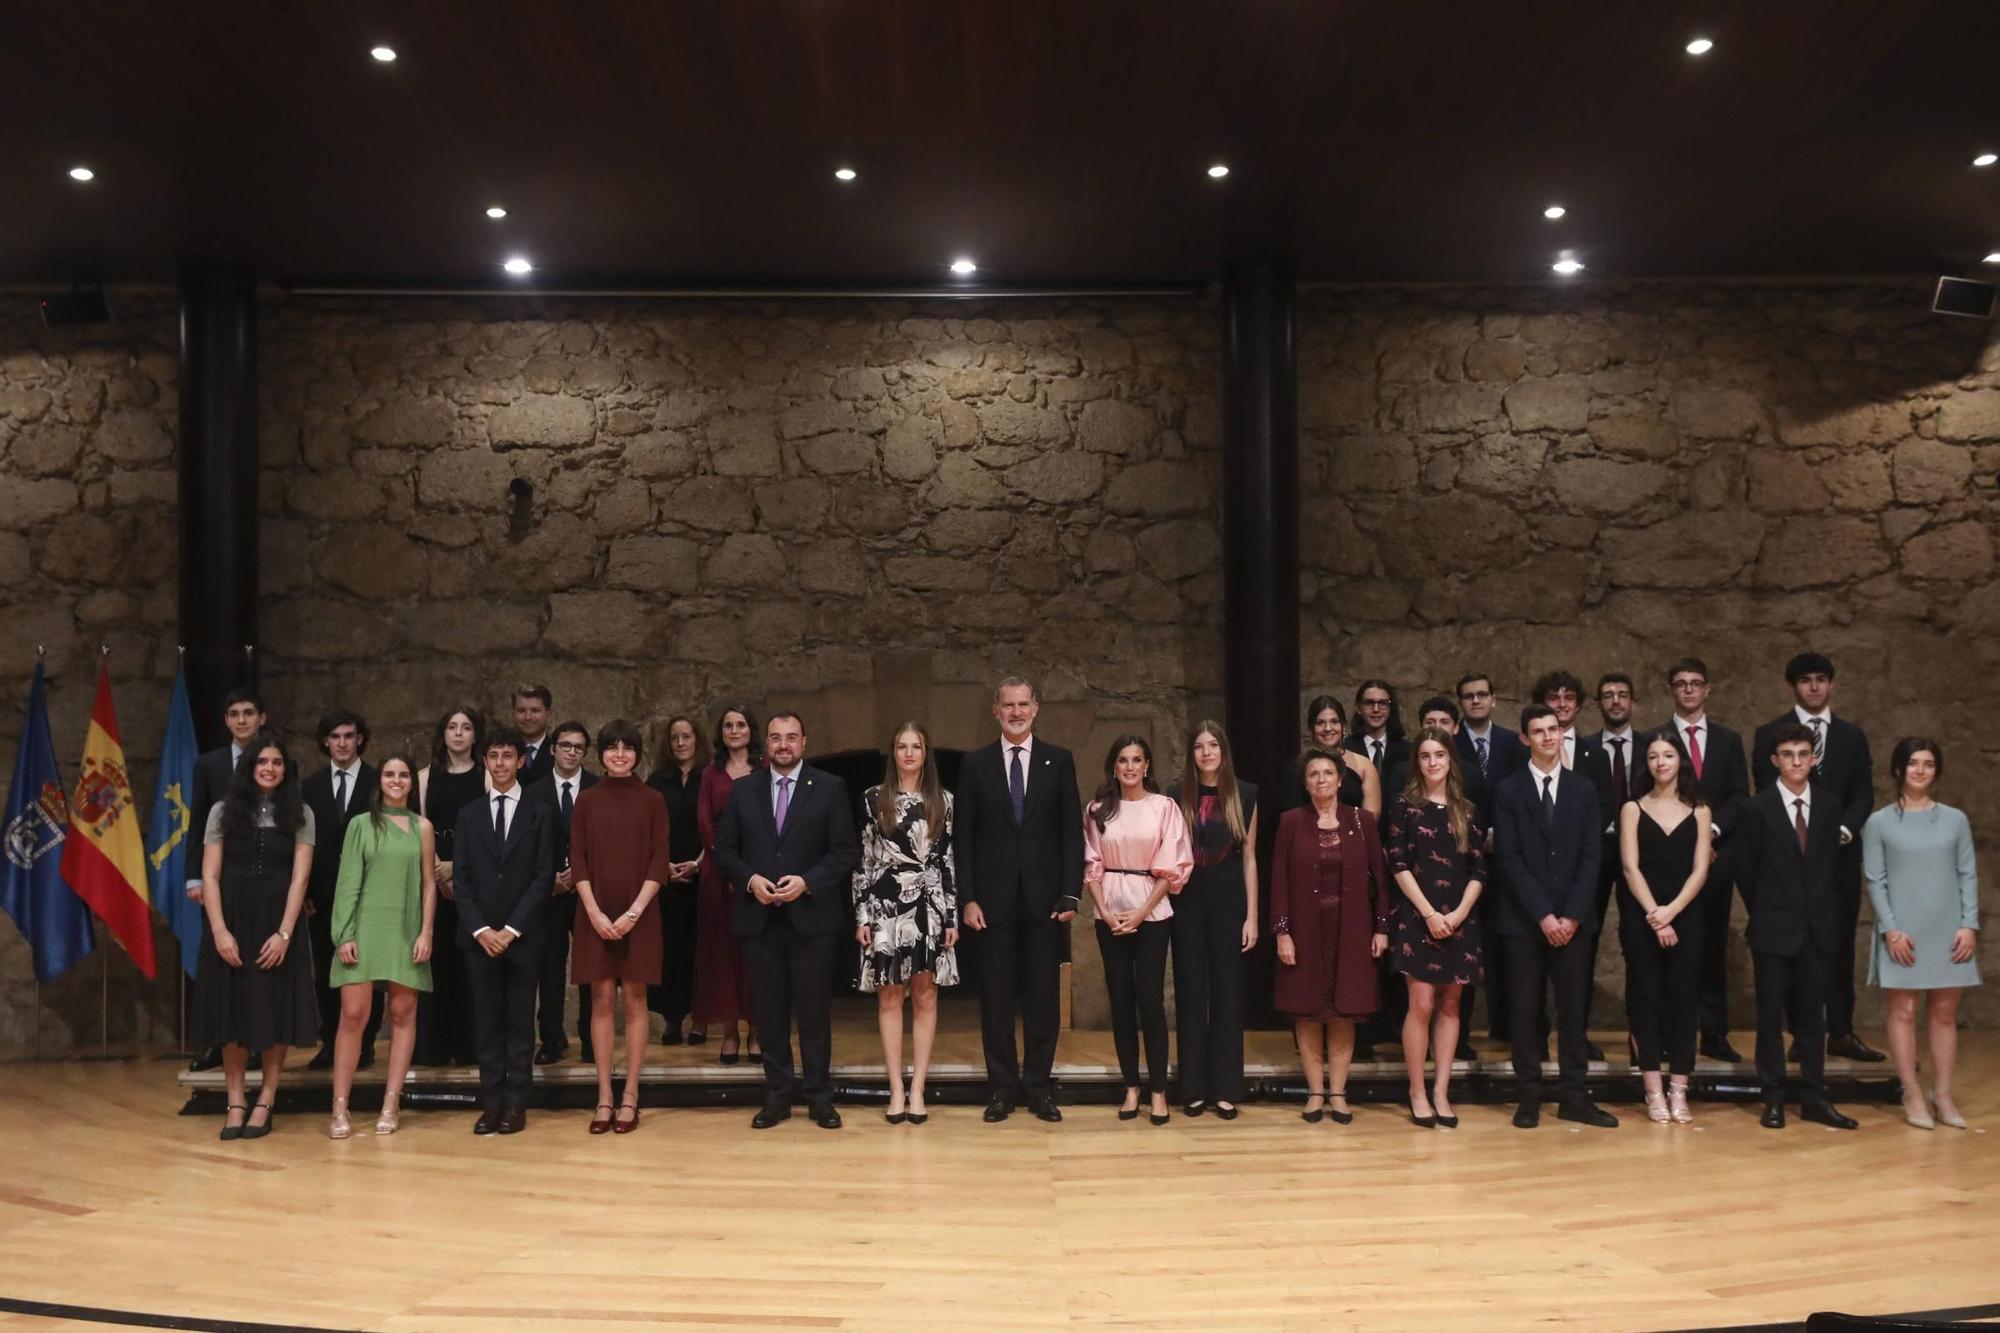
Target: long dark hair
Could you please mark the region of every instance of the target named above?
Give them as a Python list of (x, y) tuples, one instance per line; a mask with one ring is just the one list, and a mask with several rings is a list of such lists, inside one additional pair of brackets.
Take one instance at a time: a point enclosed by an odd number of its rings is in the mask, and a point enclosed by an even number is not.
[(1148, 792), (1158, 793), (1160, 789), (1153, 772), (1153, 755), (1147, 740), (1135, 734), (1125, 734), (1114, 740), (1108, 750), (1104, 763), (1104, 779), (1090, 805), (1088, 813), (1102, 833), (1117, 814), (1121, 801), (1121, 787), (1116, 774), (1117, 759), (1124, 749), (1133, 746), (1141, 748), (1147, 767), (1143, 785)]
[(1317, 744), (1316, 733), (1316, 720), (1320, 713), (1331, 709), (1340, 721), (1344, 735), (1347, 728), (1347, 712), (1337, 698), (1329, 694), (1321, 694), (1310, 700), (1305, 711), (1305, 743), (1308, 747)]
[(1197, 810), (1200, 799), (1201, 777), (1195, 763), (1194, 751), (1196, 743), (1203, 734), (1211, 735), (1219, 745), (1221, 761), (1216, 783), (1217, 802), (1234, 841), (1240, 844), (1245, 840), (1247, 829), (1243, 814), (1240, 790), (1229, 740), (1222, 726), (1214, 720), (1202, 719), (1190, 733), (1186, 750), (1179, 801), (1187, 827), (1192, 831), (1197, 825)]
[(386, 806), (382, 793), (381, 776), (391, 762), (403, 762), (408, 769), (410, 776), (410, 789), (402, 808), (412, 820), (411, 827), (413, 831), (417, 828), (415, 821), (418, 817), (416, 779), (417, 767), (410, 755), (399, 750), (382, 758), (378, 767), (377, 785), (370, 798), (369, 815), (372, 833), (379, 844), (387, 829), (386, 811), (398, 808)]
[(450, 757), (445, 744), (446, 729), (453, 717), (462, 714), (471, 722), (474, 734), (472, 747), (469, 753), (475, 767), (479, 766), (483, 757), (486, 733), (485, 719), (478, 709), (470, 705), (462, 705), (451, 709), (441, 716), (434, 730), (431, 751), (431, 767), (440, 774), (450, 771)]
[(1405, 800), (1420, 810), (1427, 797), (1427, 783), (1417, 763), (1418, 751), (1425, 742), (1435, 742), (1441, 746), (1448, 761), (1444, 785), (1445, 803), (1456, 848), (1462, 855), (1471, 851), (1471, 804), (1465, 797), (1455, 739), (1452, 734), (1438, 727), (1424, 727), (1413, 740), (1409, 776), (1403, 795)]
[(224, 800), (223, 829), (226, 836), (252, 835), (256, 827), (257, 812), (265, 797), (255, 778), (255, 768), (262, 749), (273, 748), (278, 751), (284, 765), (284, 778), (271, 796), (275, 829), (291, 834), (301, 829), (305, 817), (300, 781), (291, 757), (279, 739), (272, 733), (262, 732), (252, 738), (243, 750)]
[(712, 746), (713, 764), (719, 769), (726, 769), (729, 759), (729, 750), (723, 739), (723, 723), (729, 713), (734, 712), (742, 715), (748, 725), (750, 737), (745, 757), (754, 769), (763, 762), (763, 738), (756, 715), (745, 705), (734, 703), (726, 703), (717, 710)]
[(1674, 751), (1678, 762), (1674, 794), (1676, 799), (1693, 810), (1706, 804), (1693, 773), (1692, 765), (1687, 754), (1682, 751), (1677, 735), (1664, 731), (1650, 738), (1645, 748), (1646, 788), (1644, 794), (1650, 794), (1658, 787), (1650, 768), (1650, 756), (1654, 744), (1665, 744)]
[(1944, 758), (1941, 746), (1933, 739), (1921, 735), (1900, 739), (1893, 749), (1890, 761), (1891, 772), (1896, 785), (1896, 802), (1900, 815), (1904, 798), (1905, 777), (1910, 760), (1919, 752), (1927, 752), (1932, 755), (1935, 768), (1933, 792), (1937, 781), (1941, 780), (1945, 770)]
[(694, 746), (689, 772), (696, 776), (709, 761), (708, 745), (693, 717), (684, 713), (670, 716), (657, 731), (657, 742), (652, 748), (657, 758), (656, 767), (648, 779), (649, 786), (656, 780), (671, 777), (679, 783), (679, 761), (673, 757), (671, 738), (673, 727), (678, 723), (686, 722), (693, 734)]
[(1378, 678), (1370, 678), (1362, 682), (1356, 689), (1355, 704), (1358, 709), (1363, 695), (1370, 689), (1381, 689), (1389, 695), (1389, 713), (1385, 728), (1385, 738), (1392, 742), (1404, 739), (1406, 734), (1400, 711), (1399, 699), (1394, 688), (1388, 681)]
[(944, 828), (946, 809), (943, 787), (930, 738), (925, 727), (919, 721), (909, 720), (900, 724), (892, 734), (883, 782), (876, 790), (873, 812), (880, 828), (886, 832), (897, 828), (897, 798), (900, 787), (900, 776), (895, 755), (895, 746), (903, 734), (914, 733), (924, 742), (924, 761), (919, 775), (918, 790), (922, 806), (920, 813), (932, 842), (936, 841)]

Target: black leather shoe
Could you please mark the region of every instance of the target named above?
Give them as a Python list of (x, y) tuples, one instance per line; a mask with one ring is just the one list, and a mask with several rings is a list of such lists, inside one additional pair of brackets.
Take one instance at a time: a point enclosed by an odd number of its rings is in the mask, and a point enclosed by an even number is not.
[(752, 1129), (768, 1129), (790, 1118), (793, 1112), (789, 1105), (768, 1103), (752, 1118)]
[(191, 1059), (188, 1067), (190, 1072), (201, 1072), (219, 1067), (223, 1061), (220, 1047), (211, 1047), (198, 1053)]
[(544, 1066), (555, 1063), (563, 1058), (567, 1051), (567, 1043), (544, 1043), (539, 1046), (533, 1059), (533, 1063), (538, 1066)]
[(1190, 1117), (1198, 1117), (1206, 1113), (1209, 1108), (1205, 1099), (1197, 1099), (1186, 1104), (1183, 1109), (1183, 1115)]
[(592, 1043), (586, 1040), (580, 1043), (579, 1061), (584, 1064), (594, 1064), (594, 1051)]
[(1786, 1121), (1784, 1108), (1782, 1104), (1767, 1104), (1764, 1109), (1760, 1118), (1760, 1126), (1769, 1129), (1781, 1129), (1785, 1127)]
[(983, 1120), (987, 1123), (999, 1123), (1009, 1118), (1014, 1108), (1010, 1100), (997, 1097), (989, 1101), (983, 1113)]
[(376, 1047), (371, 1043), (363, 1046), (357, 1062), (357, 1069), (369, 1069), (376, 1063)]
[(1858, 1121), (1842, 1113), (1829, 1103), (1823, 1102), (1813, 1102), (1801, 1106), (1800, 1119), (1842, 1130), (1858, 1129)]
[(1030, 1109), (1037, 1118), (1045, 1122), (1056, 1123), (1062, 1120), (1062, 1114), (1052, 1097), (1045, 1096), (1030, 1100)]
[(1218, 1119), (1226, 1121), (1233, 1121), (1239, 1116), (1240, 1108), (1233, 1104), (1226, 1105), (1218, 1104), (1214, 1106), (1214, 1113)]
[(1731, 1063), (1742, 1063), (1744, 1058), (1731, 1044), (1726, 1036), (1718, 1036), (1706, 1039), (1701, 1043), (1699, 1053), (1705, 1058)]
[(500, 1111), (496, 1108), (489, 1108), (482, 1111), (475, 1123), (473, 1131), (476, 1135), (485, 1136), (498, 1132), (502, 1116)]
[(1880, 1062), (1886, 1059), (1884, 1053), (1869, 1046), (1856, 1035), (1852, 1033), (1830, 1038), (1825, 1049), (1828, 1055), (1863, 1062)]
[(502, 1112), (495, 1126), (495, 1132), (504, 1135), (514, 1134), (524, 1131), (526, 1122), (525, 1110), (521, 1108), (512, 1108)]
[(1512, 1118), (1513, 1125), (1518, 1128), (1531, 1129), (1538, 1126), (1540, 1118), (1540, 1102), (1523, 1101), (1517, 1108)]
[(1604, 1051), (1593, 1042), (1586, 1041), (1586, 1056), (1588, 1061), (1603, 1062), (1607, 1058)]
[(1454, 1054), (1455, 1061), (1470, 1062), (1477, 1058), (1477, 1053), (1469, 1041), (1461, 1036)]
[(1616, 1117), (1588, 1100), (1564, 1103), (1559, 1108), (1558, 1115), (1559, 1119), (1601, 1128), (1616, 1128), (1619, 1122)]
[(321, 1044), (314, 1056), (307, 1062), (306, 1069), (310, 1071), (326, 1071), (332, 1069), (334, 1058), (334, 1048), (332, 1042), (326, 1042)]
[(1801, 1047), (1796, 1038), (1788, 1048), (1786, 1059), (1788, 1063), (1797, 1064), (1801, 1062)]
[(822, 1101), (811, 1104), (809, 1115), (815, 1124), (824, 1129), (837, 1129), (841, 1127), (842, 1120), (837, 1110), (830, 1101)]

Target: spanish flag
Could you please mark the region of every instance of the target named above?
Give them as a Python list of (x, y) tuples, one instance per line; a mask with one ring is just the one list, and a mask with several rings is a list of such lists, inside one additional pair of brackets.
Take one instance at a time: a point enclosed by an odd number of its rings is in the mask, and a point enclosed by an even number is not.
[(108, 665), (100, 662), (96, 699), (82, 758), (80, 779), (70, 809), (70, 833), (64, 840), (60, 871), (63, 878), (101, 920), (149, 979), (157, 974), (143, 835), (128, 775), (110, 690)]

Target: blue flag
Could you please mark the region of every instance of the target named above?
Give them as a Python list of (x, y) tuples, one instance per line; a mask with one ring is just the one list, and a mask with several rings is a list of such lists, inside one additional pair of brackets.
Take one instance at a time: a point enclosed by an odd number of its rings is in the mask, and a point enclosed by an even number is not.
[(52, 744), (46, 704), (43, 666), (37, 663), (4, 814), (4, 877), (0, 877), (0, 907), (11, 916), (31, 946), (36, 981), (50, 983), (94, 948), (90, 909), (60, 877), (61, 850), (71, 819)]
[(147, 869), (151, 901), (179, 940), (183, 970), (191, 977), (195, 975), (202, 937), (203, 908), (186, 897), (185, 889), (189, 847), (200, 848), (202, 831), (192, 827), (190, 808), (198, 751), (184, 673), (177, 675), (161, 750), (159, 774), (146, 833)]

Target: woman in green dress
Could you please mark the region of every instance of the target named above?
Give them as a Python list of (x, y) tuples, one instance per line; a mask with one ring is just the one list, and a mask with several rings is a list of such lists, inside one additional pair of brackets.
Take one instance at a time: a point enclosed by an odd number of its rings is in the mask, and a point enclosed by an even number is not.
[(431, 990), (432, 931), (436, 906), (434, 837), (431, 823), (409, 807), (416, 769), (405, 755), (393, 755), (381, 763), (378, 786), (367, 818), (349, 821), (332, 908), (331, 937), (336, 950), (329, 983), (341, 989), (341, 1017), (335, 1041), (331, 1138), (346, 1139), (352, 1132), (347, 1106), (376, 981), (388, 984), (387, 1016), (391, 1030), (390, 1055), (381, 1112), (374, 1130), (379, 1136), (394, 1133), (399, 1125), (399, 1098), (414, 1050), (417, 993)]

